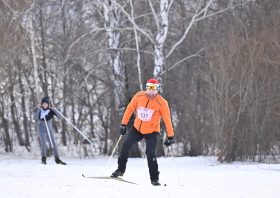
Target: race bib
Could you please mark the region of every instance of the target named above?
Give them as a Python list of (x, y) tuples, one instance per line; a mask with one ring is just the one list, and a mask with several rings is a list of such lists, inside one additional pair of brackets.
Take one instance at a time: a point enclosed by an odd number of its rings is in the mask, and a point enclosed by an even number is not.
[(143, 121), (150, 121), (153, 113), (155, 111), (153, 110), (152, 110), (145, 108), (141, 106), (140, 106), (138, 110), (138, 118)]

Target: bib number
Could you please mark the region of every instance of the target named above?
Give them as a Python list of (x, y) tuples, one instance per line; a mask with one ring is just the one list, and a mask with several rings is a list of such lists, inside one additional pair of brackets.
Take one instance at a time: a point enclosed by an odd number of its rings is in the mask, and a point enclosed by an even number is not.
[(145, 108), (141, 106), (140, 106), (138, 110), (138, 118), (143, 121), (150, 121), (153, 114), (154, 110), (152, 110)]

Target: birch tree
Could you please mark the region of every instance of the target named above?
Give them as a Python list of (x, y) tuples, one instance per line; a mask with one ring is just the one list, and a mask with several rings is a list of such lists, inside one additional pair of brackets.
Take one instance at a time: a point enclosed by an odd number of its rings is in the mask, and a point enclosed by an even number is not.
[(116, 104), (117, 109), (119, 109), (121, 105), (125, 104), (127, 99), (126, 100), (125, 79), (125, 69), (123, 61), (122, 63), (121, 51), (119, 50), (115, 50), (113, 49), (118, 49), (120, 46), (120, 39), (121, 35), (120, 31), (115, 29), (120, 27), (121, 14), (121, 10), (110, 0), (105, 0), (102, 2), (102, 6), (103, 14), (105, 22), (104, 26), (106, 31), (107, 39), (108, 37), (108, 42), (107, 44), (109, 49), (111, 49), (110, 52), (109, 66), (111, 69), (113, 73), (112, 77), (112, 81), (114, 84), (115, 106)]
[(169, 26), (168, 21), (169, 10), (172, 5), (173, 1), (173, 0), (169, 3), (169, 0), (160, 0), (160, 6), (159, 4), (160, 9), (159, 14), (156, 14), (152, 4), (150, 0), (149, 1), (149, 3), (155, 19), (157, 28), (157, 32), (155, 40), (154, 51), (155, 55), (154, 66), (154, 71), (153, 76), (158, 79), (159, 83), (163, 86), (163, 80), (161, 75), (164, 69), (165, 58), (164, 55), (164, 44), (166, 40)]

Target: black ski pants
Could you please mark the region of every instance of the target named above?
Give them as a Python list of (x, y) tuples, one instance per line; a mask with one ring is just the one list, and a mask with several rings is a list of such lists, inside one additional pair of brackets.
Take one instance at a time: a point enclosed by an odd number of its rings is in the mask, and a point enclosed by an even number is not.
[(129, 132), (128, 133), (122, 145), (121, 152), (118, 159), (118, 169), (123, 172), (125, 172), (126, 166), (127, 161), (131, 147), (136, 143), (140, 141), (144, 138), (146, 141), (146, 149), (145, 154), (146, 152), (151, 181), (157, 180), (159, 179), (159, 175), (158, 166), (155, 153), (156, 151), (158, 141), (158, 137), (159, 133), (158, 132), (154, 132), (150, 134), (143, 134), (141, 133), (133, 126)]

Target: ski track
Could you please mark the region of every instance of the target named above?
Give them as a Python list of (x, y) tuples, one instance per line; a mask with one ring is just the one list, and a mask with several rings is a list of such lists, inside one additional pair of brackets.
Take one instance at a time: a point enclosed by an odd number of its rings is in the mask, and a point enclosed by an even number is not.
[[(101, 176), (109, 159), (62, 159), (69, 165), (65, 166), (55, 164), (53, 157), (47, 158), (47, 165), (40, 164), (40, 160), (18, 159), (9, 159), (8, 157), (0, 156), (0, 191), (1, 198), (28, 197), (36, 198), (39, 197), (85, 197), (89, 198), (94, 197), (123, 197), (128, 198), (171, 197), (175, 198), (179, 197), (226, 198), (280, 198), (279, 182), (280, 178), (280, 164), (273, 165), (256, 163), (247, 163), (235, 162), (231, 164), (220, 164), (215, 161), (216, 157), (186, 157), (174, 158), (183, 188), (180, 184), (171, 158), (158, 158), (161, 187), (153, 187), (150, 183), (146, 159), (142, 158), (130, 158), (127, 165), (127, 170), (123, 178), (126, 180), (140, 184), (136, 185), (113, 180), (103, 180), (87, 178), (83, 178), (82, 173), (86, 176)], [(117, 159), (112, 159), (103, 176), (109, 176), (117, 167)]]

